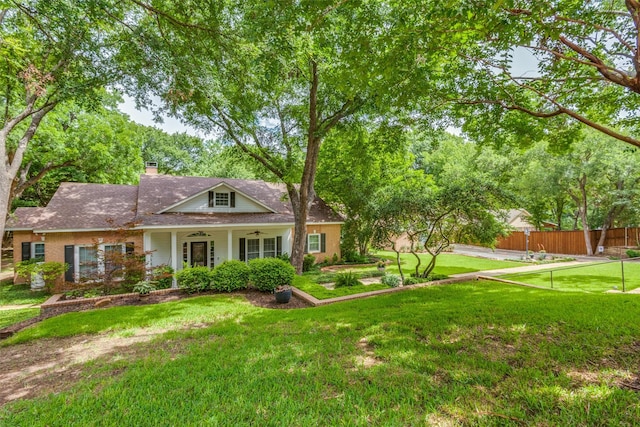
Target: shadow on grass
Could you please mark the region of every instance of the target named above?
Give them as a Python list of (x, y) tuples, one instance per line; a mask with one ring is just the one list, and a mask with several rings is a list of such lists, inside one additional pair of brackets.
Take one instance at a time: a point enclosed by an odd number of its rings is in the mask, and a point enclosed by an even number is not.
[[(98, 416), (104, 425), (182, 424), (259, 425), (394, 425), (443, 424), (516, 425), (526, 424), (589, 425), (603, 421), (633, 425), (639, 414), (636, 393), (617, 387), (617, 381), (638, 367), (639, 352), (629, 351), (640, 339), (640, 324), (628, 321), (628, 313), (640, 311), (640, 301), (629, 296), (562, 294), (485, 282), (475, 282), (413, 290), (374, 298), (302, 310), (268, 310), (250, 306), (235, 297), (201, 297), (150, 307), (126, 307), (103, 310), (118, 324), (127, 326), (126, 317), (140, 325), (147, 316), (198, 321), (201, 308), (216, 320), (205, 328), (171, 334), (177, 344), (189, 337), (189, 346), (178, 353), (158, 346), (146, 359), (131, 363), (120, 376), (95, 386), (87, 386), (32, 402), (15, 403), (0, 418), (13, 425), (28, 424), (34, 420), (89, 423)], [(78, 322), (103, 321), (79, 312)]]

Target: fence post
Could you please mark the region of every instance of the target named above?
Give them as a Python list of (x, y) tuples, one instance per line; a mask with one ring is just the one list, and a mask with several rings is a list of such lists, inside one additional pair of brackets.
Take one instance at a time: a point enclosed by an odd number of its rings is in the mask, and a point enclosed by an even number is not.
[(622, 292), (625, 292), (625, 284), (624, 267), (624, 262), (625, 261), (621, 260), (621, 272), (622, 288)]
[(550, 270), (550, 277), (551, 289), (553, 289), (553, 270)]

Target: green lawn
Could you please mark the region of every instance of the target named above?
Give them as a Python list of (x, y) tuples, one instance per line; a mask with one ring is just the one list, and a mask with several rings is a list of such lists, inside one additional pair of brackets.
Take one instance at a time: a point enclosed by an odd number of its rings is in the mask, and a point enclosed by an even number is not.
[[(448, 275), (463, 273), (470, 273), (479, 271), (522, 266), (525, 263), (514, 261), (504, 261), (473, 257), (463, 255), (448, 253), (443, 253), (437, 257), (437, 262), (433, 273)], [(403, 272), (407, 275), (414, 272), (417, 261), (414, 255), (404, 253), (400, 255)], [(376, 254), (393, 262), (387, 266), (387, 270), (392, 273), (398, 273), (395, 253), (390, 251), (381, 251)], [(431, 257), (427, 254), (419, 254), (421, 259), (421, 272)]]
[(35, 304), (39, 304), (45, 301), (50, 295), (43, 291), (31, 291), (28, 284), (20, 284), (14, 285), (11, 279), (0, 281), (0, 305), (17, 305), (26, 304), (30, 305)]
[(69, 314), (47, 320), (18, 334), (13, 340), (105, 331), (124, 333), (140, 328), (182, 328), (191, 323), (199, 328), (171, 331), (150, 343), (141, 344), (138, 358), (115, 356), (85, 364), (71, 389), (40, 398), (11, 403), (0, 409), (0, 425), (22, 426), (221, 425), (313, 426), (320, 425), (468, 425), (491, 426), (552, 425), (635, 425), (640, 417), (639, 393), (624, 385), (639, 385), (640, 347), (639, 296), (548, 292), (485, 281), (419, 289), (321, 307), (296, 310), (269, 310), (251, 306), (237, 296), (206, 296), (148, 307), (119, 307), (92, 312)]
[[(389, 288), (381, 284), (374, 284), (329, 290), (319, 284), (334, 281), (337, 272), (325, 273), (318, 271), (310, 271), (295, 279), (294, 284), (297, 288), (319, 299), (325, 299)], [(446, 253), (439, 256), (434, 274), (448, 275), (460, 273), (467, 273), (485, 270), (522, 266), (524, 263), (509, 261), (500, 261)], [(415, 271), (417, 261), (413, 254), (401, 254), (401, 260), (404, 274), (408, 276)], [(382, 258), (388, 259), (393, 262), (387, 265), (386, 272), (393, 274), (398, 274), (398, 268), (395, 259), (395, 253), (388, 251), (380, 251), (375, 254)], [(356, 267), (349, 269), (363, 277), (370, 277), (377, 272), (377, 266), (368, 266), (366, 267)], [(422, 265), (422, 270), (430, 258), (429, 254), (420, 254)]]
[(296, 276), (293, 285), (297, 288), (313, 296), (318, 299), (326, 299), (349, 295), (357, 294), (382, 289), (389, 289), (389, 287), (380, 283), (376, 283), (368, 285), (361, 285), (350, 287), (343, 287), (330, 290), (319, 284), (315, 283), (312, 277), (306, 276)]
[[(603, 292), (615, 288), (622, 290), (622, 270), (620, 261), (606, 263), (597, 263), (574, 267), (562, 268), (555, 270), (551, 268), (533, 273), (514, 274), (499, 276), (503, 278), (544, 287), (551, 287), (551, 275), (549, 270), (553, 270), (553, 288), (560, 290), (596, 292)], [(640, 263), (636, 262), (624, 262), (625, 290), (628, 291), (640, 287)]]
[(20, 309), (4, 310), (0, 310), (0, 329), (9, 326), (13, 324), (39, 315), (40, 311), (37, 307), (32, 309)]

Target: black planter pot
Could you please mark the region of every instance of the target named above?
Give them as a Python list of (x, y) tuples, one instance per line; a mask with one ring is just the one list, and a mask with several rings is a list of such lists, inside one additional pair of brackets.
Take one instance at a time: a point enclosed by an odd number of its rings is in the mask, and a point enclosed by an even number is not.
[(292, 289), (287, 289), (289, 290), (277, 291), (274, 292), (277, 304), (278, 303), (287, 303), (290, 301), (292, 294)]

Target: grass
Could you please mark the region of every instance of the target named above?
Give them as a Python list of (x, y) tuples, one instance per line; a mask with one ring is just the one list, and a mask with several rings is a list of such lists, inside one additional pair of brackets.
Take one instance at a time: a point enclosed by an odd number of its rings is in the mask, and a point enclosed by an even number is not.
[(638, 369), (640, 362), (640, 323), (630, 313), (640, 313), (640, 300), (636, 296), (546, 292), (530, 288), (512, 287), (492, 282), (477, 282), (413, 290), (322, 307), (297, 310), (270, 310), (254, 307), (235, 297), (212, 296), (148, 307), (121, 307), (102, 310), (99, 316), (91, 312), (55, 317), (35, 326), (40, 338), (55, 336), (62, 330), (75, 333), (127, 330), (131, 328), (207, 321), (207, 328), (171, 332), (142, 347), (137, 358), (113, 357), (85, 365), (77, 383), (67, 390), (36, 399), (13, 402), (0, 409), (0, 424), (13, 426), (118, 425), (458, 425), (499, 426), (542, 425), (635, 425), (640, 417), (638, 394), (624, 384), (639, 384)]
[[(531, 273), (509, 274), (499, 277), (543, 287), (551, 287), (551, 275), (548, 271), (553, 270), (553, 289), (572, 291), (602, 292), (616, 288), (622, 291), (622, 270), (620, 261), (588, 264), (574, 267), (561, 268), (557, 270), (549, 269)], [(625, 287), (627, 291), (640, 287), (640, 263), (636, 262), (624, 262)]]
[(357, 294), (382, 289), (389, 289), (389, 287), (380, 283), (375, 283), (368, 285), (360, 285), (349, 287), (343, 287), (330, 290), (319, 284), (315, 283), (311, 277), (307, 276), (296, 276), (293, 285), (297, 288), (313, 296), (318, 299), (326, 299), (349, 295)]
[[(447, 253), (444, 253), (438, 256), (436, 266), (433, 273), (448, 275), (481, 271), (522, 266), (524, 263), (513, 261), (504, 261), (473, 257), (463, 255)], [(401, 256), (401, 263), (403, 272), (408, 275), (414, 272), (417, 264), (417, 259), (411, 254), (402, 253)], [(393, 262), (386, 267), (387, 271), (397, 274), (398, 270), (395, 253), (390, 251), (381, 251), (376, 254)], [(421, 272), (431, 257), (427, 254), (419, 254), (421, 261)]]
[(27, 305), (39, 304), (45, 301), (50, 295), (44, 291), (31, 291), (28, 284), (13, 284), (11, 278), (0, 282), (0, 305)]
[(22, 321), (39, 315), (40, 310), (36, 308), (32, 309), (20, 309), (4, 310), (0, 310), (0, 329)]
[[(325, 299), (389, 288), (386, 285), (378, 284), (365, 285), (329, 290), (319, 284), (333, 282), (338, 272), (347, 270), (340, 270), (336, 272), (323, 273), (317, 270), (308, 272), (294, 282), (294, 286), (319, 299)], [(448, 275), (460, 273), (468, 273), (485, 270), (522, 266), (521, 262), (493, 260), (446, 253), (440, 255), (433, 274)], [(411, 254), (402, 253), (401, 258), (403, 272), (407, 276), (414, 272), (418, 260)], [(380, 276), (376, 266), (348, 268), (348, 271), (355, 272), (361, 278)], [(392, 261), (392, 263), (387, 265), (386, 272), (398, 275), (398, 269), (395, 259), (395, 253), (388, 251), (380, 251), (376, 255)], [(429, 254), (419, 254), (423, 268), (430, 258)]]

